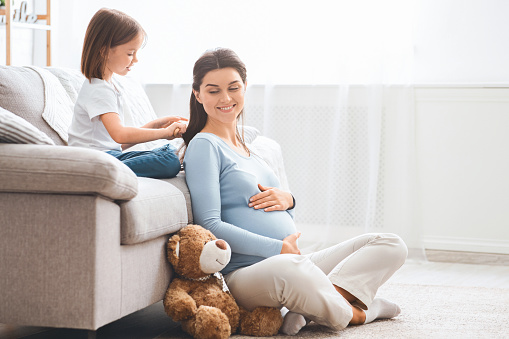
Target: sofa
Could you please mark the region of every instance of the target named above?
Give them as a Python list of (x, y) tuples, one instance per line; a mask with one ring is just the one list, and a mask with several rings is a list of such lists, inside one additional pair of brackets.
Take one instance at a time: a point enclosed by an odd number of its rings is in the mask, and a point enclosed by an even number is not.
[[(72, 108), (84, 78), (78, 70), (53, 67), (48, 68), (0, 66), (0, 323), (18, 325), (71, 328), (93, 330), (161, 300), (173, 276), (173, 272), (166, 258), (165, 246), (170, 234), (193, 222), (190, 197), (183, 170), (175, 178), (162, 180), (136, 177), (130, 169), (113, 157), (101, 151), (67, 146), (67, 129), (72, 118)], [(141, 85), (127, 76), (115, 80), (126, 98), (128, 121), (137, 126), (156, 117), (149, 100)], [(245, 131), (250, 146), (266, 160), (287, 187), (280, 147), (274, 140), (261, 136), (256, 129), (250, 128)], [(156, 142), (138, 146), (148, 148), (156, 146)]]

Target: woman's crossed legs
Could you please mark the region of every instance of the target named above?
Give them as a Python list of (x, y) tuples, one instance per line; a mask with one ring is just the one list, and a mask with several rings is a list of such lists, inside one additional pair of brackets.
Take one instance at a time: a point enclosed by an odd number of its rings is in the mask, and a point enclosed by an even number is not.
[(227, 283), (233, 295), (239, 304), (249, 309), (259, 306), (284, 307), (290, 310), (285, 319), (286, 326), (291, 329), (286, 334), (296, 334), (305, 323), (304, 317), (337, 330), (344, 328), (349, 324), (361, 324), (382, 317), (392, 317), (399, 313), (398, 306), (378, 297), (374, 302), (377, 290), (404, 263), (408, 250), (400, 238), (392, 234), (365, 234), (320, 251), (305, 255), (295, 255), (287, 254), (274, 256), (251, 266), (234, 271), (226, 276)]

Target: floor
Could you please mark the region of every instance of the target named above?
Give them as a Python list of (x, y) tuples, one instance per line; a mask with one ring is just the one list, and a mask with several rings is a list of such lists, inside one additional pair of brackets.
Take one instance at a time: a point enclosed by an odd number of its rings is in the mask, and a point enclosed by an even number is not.
[[(396, 283), (451, 286), (461, 286), (499, 288), (509, 289), (509, 255), (475, 254), (439, 251), (427, 251), (428, 262), (409, 261), (388, 281)], [(106, 338), (110, 339), (123, 338), (130, 338), (165, 339), (186, 337), (177, 324), (172, 322), (164, 312), (162, 302), (153, 305), (101, 328), (95, 332), (65, 329), (56, 329), (36, 327), (23, 327), (0, 324), (0, 338), (29, 338), (33, 339), (54, 338)]]

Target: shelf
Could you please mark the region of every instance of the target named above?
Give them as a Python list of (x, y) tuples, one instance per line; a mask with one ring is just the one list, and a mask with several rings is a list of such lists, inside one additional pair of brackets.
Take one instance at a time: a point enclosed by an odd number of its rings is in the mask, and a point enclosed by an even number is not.
[[(16, 28), (22, 28), (33, 29), (44, 30), (48, 31), (51, 30), (51, 26), (43, 24), (31, 23), (11, 22), (11, 27)], [(5, 22), (4, 24), (0, 24), (3, 26), (5, 26)]]
[(50, 8), (51, 0), (46, 0), (46, 14), (37, 14), (37, 20), (47, 21), (44, 24), (36, 23), (29, 23), (25, 22), (13, 21), (12, 13), (16, 13), (15, 10), (19, 10), (21, 14), (18, 15), (23, 17), (23, 21), (27, 17), (25, 17), (27, 5), (26, 1), (22, 1), (19, 9), (13, 9), (10, 0), (7, 0), (5, 9), (0, 9), (0, 15), (5, 16), (5, 23), (0, 24), (0, 27), (6, 27), (6, 65), (11, 65), (11, 41), (12, 29), (30, 29), (46, 31), (46, 60), (47, 66), (51, 66), (51, 12)]
[[(47, 14), (45, 15), (37, 15), (37, 19), (40, 20), (47, 20), (49, 16)], [(0, 9), (0, 15), (6, 15), (6, 9)]]

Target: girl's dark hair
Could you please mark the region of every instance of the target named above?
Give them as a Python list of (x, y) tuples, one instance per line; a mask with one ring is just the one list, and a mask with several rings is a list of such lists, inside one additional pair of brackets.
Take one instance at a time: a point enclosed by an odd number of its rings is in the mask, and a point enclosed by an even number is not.
[[(228, 68), (232, 68), (236, 70), (245, 84), (246, 82), (246, 69), (245, 65), (240, 59), (234, 51), (226, 48), (219, 48), (205, 52), (196, 62), (193, 69), (193, 82), (192, 86), (193, 90), (199, 92), (203, 79), (208, 72), (219, 69)], [(191, 92), (190, 105), (190, 116), (188, 126), (182, 137), (184, 141), (181, 148), (185, 150), (181, 154), (181, 160), (182, 162), (187, 147), (196, 134), (200, 132), (204, 128), (207, 121), (207, 115), (202, 104), (198, 102), (193, 92)], [(243, 134), (241, 135), (237, 128), (237, 137), (242, 144), (245, 150), (249, 152), (245, 144)], [(243, 114), (244, 110), (242, 110), (237, 119), (243, 119)]]
[(146, 33), (138, 22), (128, 15), (120, 11), (113, 9), (102, 8), (93, 16), (87, 28), (83, 47), (81, 63), (81, 71), (89, 81), (93, 78), (103, 79), (104, 74), (109, 51), (112, 48), (129, 42), (141, 34), (146, 40)]

